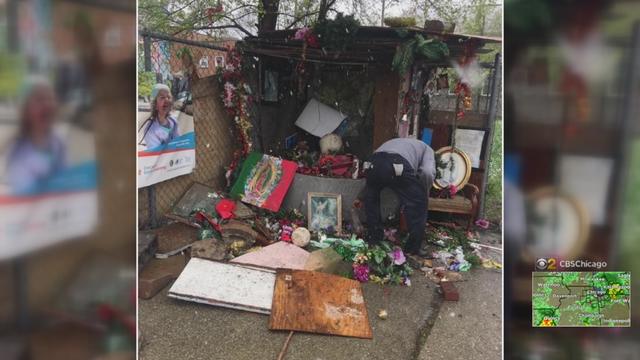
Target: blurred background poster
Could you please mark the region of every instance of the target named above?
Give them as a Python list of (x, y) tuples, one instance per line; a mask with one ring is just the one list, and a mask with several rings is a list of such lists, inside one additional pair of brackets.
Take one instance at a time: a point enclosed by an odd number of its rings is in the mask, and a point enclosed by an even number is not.
[[(631, 311), (631, 327), (609, 328), (533, 328), (532, 305), (532, 275), (537, 259), (555, 258), (560, 266), (560, 260), (579, 260), (603, 264), (607, 267), (556, 268), (565, 271), (616, 271), (631, 272), (631, 288), (638, 289), (640, 245), (640, 110), (640, 3), (636, 1), (603, 1), (507, 0), (505, 4), (505, 215), (505, 359), (636, 359), (640, 350), (638, 324), (640, 313)], [(631, 304), (640, 301), (637, 291), (631, 291)]]
[(126, 1), (22, 0), (0, 0), (0, 285), (4, 290), (0, 292), (0, 359), (51, 359), (94, 358), (107, 353), (134, 353), (135, 347), (135, 139), (132, 134), (135, 105), (135, 2)]

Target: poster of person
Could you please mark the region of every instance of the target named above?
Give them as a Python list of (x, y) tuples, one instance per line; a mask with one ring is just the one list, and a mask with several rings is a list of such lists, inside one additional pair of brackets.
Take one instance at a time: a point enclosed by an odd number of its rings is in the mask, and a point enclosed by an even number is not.
[(144, 187), (179, 176), (191, 173), (195, 166), (195, 137), (193, 117), (183, 112), (174, 110), (173, 98), (169, 86), (162, 84), (155, 84), (151, 94), (150, 103), (141, 105), (138, 111), (138, 187)]
[(1, 119), (0, 160), (0, 260), (17, 257), (69, 239), (77, 238), (92, 233), (97, 223), (97, 168), (95, 158), (95, 145), (93, 133), (73, 119), (78, 116), (56, 91), (51, 80), (47, 76), (32, 75), (23, 80), (17, 106), (4, 107), (0, 115)]
[(342, 200), (340, 194), (322, 193), (308, 193), (308, 226), (309, 230), (317, 232), (320, 231), (327, 233), (340, 233), (342, 224)]

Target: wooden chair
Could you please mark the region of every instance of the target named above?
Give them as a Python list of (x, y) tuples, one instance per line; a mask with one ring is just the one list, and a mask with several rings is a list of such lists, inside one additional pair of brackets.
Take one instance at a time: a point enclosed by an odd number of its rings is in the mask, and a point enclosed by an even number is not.
[(431, 211), (458, 214), (467, 215), (468, 219), (467, 231), (471, 230), (471, 226), (477, 217), (478, 207), (478, 198), (479, 190), (477, 186), (467, 183), (462, 190), (457, 193), (453, 198), (436, 198), (430, 197), (429, 199), (428, 210)]

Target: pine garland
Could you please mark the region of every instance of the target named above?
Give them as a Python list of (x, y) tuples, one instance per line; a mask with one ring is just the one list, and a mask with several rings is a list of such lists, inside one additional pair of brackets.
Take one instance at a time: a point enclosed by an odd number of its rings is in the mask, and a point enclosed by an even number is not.
[(394, 56), (392, 63), (392, 69), (402, 74), (406, 73), (410, 69), (416, 58), (422, 58), (431, 61), (439, 61), (449, 56), (449, 50), (446, 44), (440, 40), (432, 39), (424, 39), (424, 37), (418, 34), (413, 38), (408, 40), (398, 47)]

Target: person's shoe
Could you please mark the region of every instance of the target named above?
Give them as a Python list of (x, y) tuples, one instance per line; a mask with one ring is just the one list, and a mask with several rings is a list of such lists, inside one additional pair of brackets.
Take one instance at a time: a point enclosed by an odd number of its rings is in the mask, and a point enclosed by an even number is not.
[(406, 256), (407, 261), (408, 265), (414, 269), (420, 269), (422, 266), (422, 259), (418, 256), (414, 254), (407, 253)]
[(406, 251), (407, 254), (416, 256), (420, 257), (425, 258), (429, 256), (429, 251), (426, 249), (422, 248), (417, 251)]

